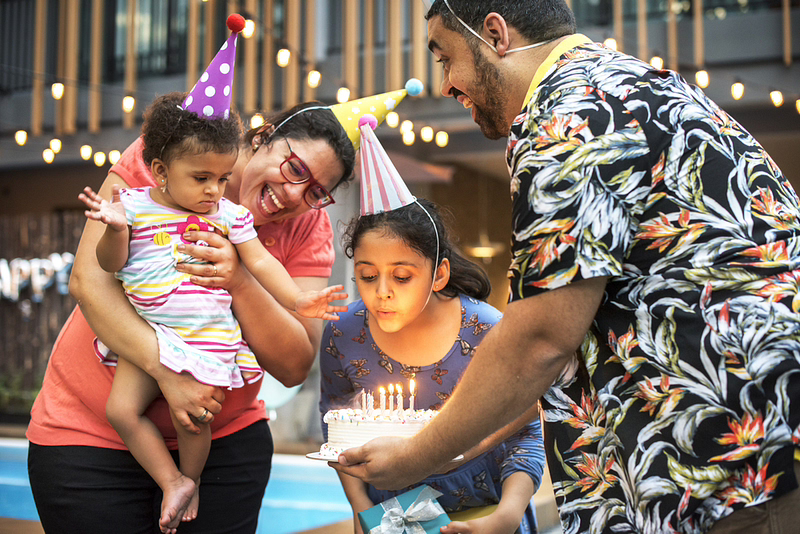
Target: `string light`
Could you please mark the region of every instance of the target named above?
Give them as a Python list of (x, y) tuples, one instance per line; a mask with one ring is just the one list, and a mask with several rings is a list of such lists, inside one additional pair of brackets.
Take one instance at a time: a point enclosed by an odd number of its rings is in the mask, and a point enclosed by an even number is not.
[(434, 137), (434, 132), (433, 128), (429, 126), (424, 126), (420, 131), (420, 137), (422, 141), (428, 143), (432, 141)]
[(253, 129), (261, 127), (265, 122), (264, 118), (260, 113), (256, 113), (251, 117), (250, 122), (250, 128)]
[(603, 41), (603, 45), (608, 48), (615, 51), (617, 50), (617, 43), (616, 39), (612, 38), (608, 38)]
[(94, 154), (94, 162), (97, 167), (101, 167), (105, 164), (106, 160), (106, 156), (104, 152), (99, 151)]
[(656, 69), (658, 70), (662, 70), (664, 66), (664, 59), (657, 55), (653, 56), (650, 60), (650, 65)]
[(42, 156), (43, 158), (46, 163), (49, 164), (53, 162), (55, 158), (55, 153), (49, 148), (47, 148), (43, 151)]
[(19, 130), (15, 132), (15, 136), (14, 137), (16, 142), (19, 146), (23, 146), (26, 144), (28, 136), (26, 131), (24, 130)]
[(784, 98), (782, 92), (778, 90), (772, 90), (770, 93), (770, 98), (774, 106), (778, 107), (782, 106), (784, 102)]
[(55, 100), (59, 100), (63, 97), (64, 93), (64, 83), (56, 82), (51, 85), (51, 92), (52, 96)]
[(316, 70), (310, 70), (307, 76), (307, 85), (311, 88), (316, 88), (320, 85), (321, 79), (321, 73)]
[(120, 160), (121, 154), (119, 150), (111, 150), (108, 155), (108, 160), (111, 165), (114, 165)]
[(251, 38), (255, 32), (255, 22), (251, 19), (247, 19), (245, 22), (245, 26), (242, 32), (242, 36), (247, 39)]
[(62, 143), (60, 139), (56, 138), (52, 138), (49, 144), (50, 149), (56, 154), (60, 153), (62, 147)]
[(290, 50), (285, 48), (281, 48), (276, 55), (276, 62), (279, 67), (284, 68), (289, 64), (291, 56)]
[(346, 87), (340, 87), (337, 92), (336, 98), (338, 103), (344, 103), (350, 100), (350, 90)]
[(744, 96), (745, 92), (745, 87), (743, 83), (737, 81), (732, 84), (731, 89), (731, 94), (734, 100), (740, 100)]
[(400, 127), (400, 131), (403, 135), (404, 134), (408, 131), (413, 131), (413, 126), (414, 128), (413, 122), (410, 120), (405, 120), (401, 123)]
[(710, 79), (709, 74), (706, 70), (698, 70), (695, 75), (695, 79), (698, 86), (703, 89), (707, 88), (710, 83)]
[(89, 145), (82, 145), (80, 148), (80, 155), (83, 160), (88, 161), (92, 156), (93, 151), (91, 146)]
[(410, 146), (414, 143), (416, 136), (413, 130), (411, 129), (404, 132), (403, 131), (402, 139), (404, 144), (408, 146)]
[(800, 99), (798, 99), (795, 101), (795, 105), (798, 113), (800, 114)]
[(135, 97), (128, 95), (122, 99), (122, 108), (125, 113), (131, 113), (135, 106)]
[(435, 142), (437, 146), (442, 148), (448, 145), (449, 139), (449, 134), (445, 131), (440, 131), (436, 133)]
[(385, 120), (387, 125), (391, 128), (395, 128), (398, 126), (399, 122), (399, 116), (396, 112), (392, 111), (387, 114), (387, 115)]

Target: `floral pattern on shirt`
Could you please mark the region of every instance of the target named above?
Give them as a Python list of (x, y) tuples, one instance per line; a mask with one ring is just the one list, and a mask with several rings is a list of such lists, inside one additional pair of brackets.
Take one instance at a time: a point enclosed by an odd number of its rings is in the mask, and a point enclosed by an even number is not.
[(543, 398), (550, 469), (564, 532), (705, 532), (719, 519), (744, 506), (761, 503), (794, 489), (793, 453), (800, 440), (800, 291), (800, 212), (796, 193), (761, 146), (731, 117), (677, 75), (591, 43), (573, 48), (557, 60), (512, 126), (507, 152), (513, 207), (513, 259), (510, 271), (512, 301), (584, 279), (608, 276), (605, 298), (581, 347), (577, 372), (553, 386)]

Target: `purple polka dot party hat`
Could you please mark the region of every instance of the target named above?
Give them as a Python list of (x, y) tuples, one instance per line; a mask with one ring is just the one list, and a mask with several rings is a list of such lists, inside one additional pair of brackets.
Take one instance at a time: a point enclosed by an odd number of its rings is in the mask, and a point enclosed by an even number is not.
[(183, 102), (182, 109), (193, 112), (199, 116), (210, 119), (227, 119), (230, 111), (232, 96), (237, 39), (239, 33), (244, 29), (245, 23), (244, 18), (238, 14), (231, 14), (227, 20), (227, 25), (232, 33), (225, 42)]

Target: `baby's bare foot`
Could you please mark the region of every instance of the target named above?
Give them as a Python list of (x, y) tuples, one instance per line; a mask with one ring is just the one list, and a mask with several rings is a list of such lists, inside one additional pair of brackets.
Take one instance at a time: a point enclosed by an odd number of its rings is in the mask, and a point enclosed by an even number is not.
[(193, 480), (183, 475), (179, 475), (167, 488), (162, 488), (163, 492), (163, 496), (159, 524), (161, 531), (166, 534), (175, 534), (183, 516), (192, 499), (195, 494), (197, 487)]
[(198, 511), (199, 507), (199, 481), (197, 482), (195, 491), (183, 515), (182, 520), (184, 522), (192, 521), (197, 518)]

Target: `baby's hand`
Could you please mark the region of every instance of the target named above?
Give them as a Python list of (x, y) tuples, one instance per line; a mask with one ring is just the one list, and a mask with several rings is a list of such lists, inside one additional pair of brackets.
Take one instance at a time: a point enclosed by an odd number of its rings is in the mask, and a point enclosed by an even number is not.
[(298, 295), (295, 306), (296, 312), (305, 317), (312, 318), (319, 318), (327, 320), (338, 320), (339, 316), (335, 313), (347, 311), (347, 306), (335, 306), (330, 304), (331, 301), (346, 299), (348, 295), (340, 291), (344, 290), (344, 285), (337, 285), (328, 287), (320, 291), (310, 291), (302, 292)]
[(513, 534), (519, 527), (519, 522), (514, 522), (511, 518), (505, 517), (496, 511), (489, 515), (467, 521), (454, 521), (439, 530), (443, 534)]
[(105, 200), (88, 186), (84, 189), (84, 193), (79, 194), (79, 199), (83, 201), (89, 209), (84, 212), (87, 218), (105, 223), (114, 230), (121, 231), (127, 227), (127, 221), (124, 206), (120, 199), (120, 192), (121, 188), (115, 184), (112, 189), (113, 193), (111, 203)]

